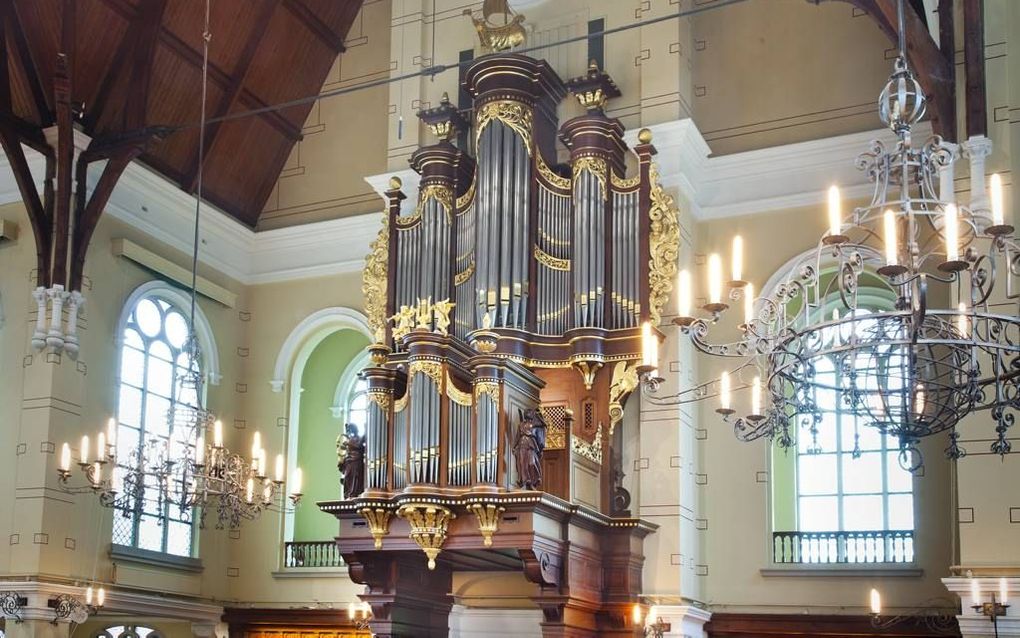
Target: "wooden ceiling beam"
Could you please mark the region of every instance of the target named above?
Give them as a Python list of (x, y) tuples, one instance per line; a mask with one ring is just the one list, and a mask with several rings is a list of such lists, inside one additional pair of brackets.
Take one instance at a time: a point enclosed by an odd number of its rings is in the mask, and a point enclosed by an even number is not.
[(962, 0), (963, 4), (965, 88), (966, 94), (966, 133), (968, 137), (987, 135), (987, 104), (985, 62), (984, 17), (983, 0)]
[[(904, 11), (908, 63), (926, 94), (934, 132), (949, 140), (956, 140), (955, 81), (955, 65), (943, 53), (933, 39), (924, 21), (909, 4)], [(897, 0), (837, 0), (848, 3), (867, 13), (893, 42), (897, 43)], [(825, 0), (808, 0), (817, 4)]]
[[(238, 101), (244, 89), (254, 58), (268, 28), (272, 18), (282, 0), (272, 0), (263, 6), (255, 21), (223, 96), (216, 110), (212, 114), (211, 119), (218, 119), (227, 115)], [(191, 167), (182, 185), (188, 193), (196, 189), (199, 172), (203, 167), (199, 160), (197, 147), (190, 163)], [(206, 133), (205, 156), (202, 161), (207, 160), (224, 122), (216, 122), (208, 126)]]
[(285, 0), (284, 6), (296, 17), (318, 38), (337, 54), (346, 51), (343, 38), (337, 34), (303, 3), (299, 0)]
[(42, 86), (38, 65), (28, 43), (24, 28), (15, 0), (4, 0), (3, 4), (6, 8), (4, 17), (10, 26), (14, 39), (14, 43), (22, 73), (28, 84), (35, 110), (35, 114), (43, 128), (53, 124), (53, 106), (50, 100), (52, 96), (48, 95)]
[[(160, 41), (166, 45), (186, 62), (201, 70), (202, 67), (202, 55), (190, 47), (173, 33), (163, 29), (160, 34)], [(268, 111), (259, 115), (285, 136), (294, 141), (298, 141), (303, 138), (300, 127), (293, 124), (277, 111)], [(211, 63), (208, 67), (209, 71), (209, 79), (216, 84), (223, 91), (227, 91), (231, 81), (230, 76), (217, 66)], [(268, 105), (248, 90), (242, 88), (239, 99), (241, 103), (250, 108), (264, 108)]]
[(126, 100), (124, 129), (130, 131), (142, 128), (145, 124), (156, 44), (167, 0), (148, 0), (142, 4), (136, 21), (132, 25), (132, 30), (136, 32), (136, 42), (132, 52), (132, 61), (129, 77), (129, 87)]

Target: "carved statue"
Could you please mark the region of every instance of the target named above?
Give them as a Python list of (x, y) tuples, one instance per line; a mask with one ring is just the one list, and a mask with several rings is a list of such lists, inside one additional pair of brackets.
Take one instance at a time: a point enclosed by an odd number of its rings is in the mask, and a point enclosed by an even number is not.
[(529, 490), (540, 488), (542, 481), (542, 457), (546, 443), (546, 424), (538, 409), (528, 409), (524, 411), (518, 410), (520, 421), (514, 442), (513, 449), (517, 473), (517, 486)]
[(398, 341), (413, 329), (416, 311), (416, 307), (403, 305), (400, 309), (391, 319), (394, 323), (394, 327), (392, 331), (393, 340)]
[(435, 331), (444, 335), (449, 335), (450, 317), (450, 313), (456, 304), (451, 302), (448, 298), (443, 300), (435, 302), (432, 307), (435, 325)]
[(364, 492), (365, 476), (365, 441), (354, 424), (347, 423), (343, 434), (337, 439), (338, 467), (341, 473), (344, 499), (354, 498)]
[(418, 299), (417, 314), (417, 324), (414, 329), (421, 330), (429, 330), (432, 323), (432, 305), (431, 296), (426, 299)]
[[(463, 14), (470, 17), (478, 35), (482, 48), (487, 51), (494, 52), (509, 50), (522, 45), (526, 39), (526, 32), (522, 24), (525, 16), (512, 12), (506, 0), (484, 0), (482, 9), (483, 19), (474, 18), (470, 9), (464, 9)], [(491, 19), (497, 15), (503, 15), (503, 25), (496, 23)]]

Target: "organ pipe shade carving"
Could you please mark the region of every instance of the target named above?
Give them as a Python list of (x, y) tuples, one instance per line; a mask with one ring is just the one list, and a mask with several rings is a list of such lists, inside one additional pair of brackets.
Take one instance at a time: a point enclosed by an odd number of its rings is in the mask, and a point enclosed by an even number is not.
[(476, 146), (487, 126), (494, 121), (500, 121), (515, 131), (522, 138), (530, 156), (533, 122), (532, 110), (519, 102), (507, 100), (495, 100), (484, 104), (479, 109), (476, 116)]
[(649, 216), (651, 221), (649, 275), (649, 311), (653, 325), (657, 325), (661, 319), (661, 311), (667, 302), (677, 271), (677, 263), (680, 240), (680, 232), (678, 218), (678, 210), (672, 196), (665, 192), (659, 181), (657, 166), (653, 164), (651, 170), (651, 205)]
[[(387, 277), (389, 253), (390, 231), (389, 221), (384, 215), (382, 227), (376, 238), (370, 245), (370, 251), (367, 257), (363, 274), (362, 292), (365, 302), (365, 313), (371, 330), (376, 340), (382, 342), (386, 324), (387, 288)], [(399, 179), (394, 182), (399, 189)]]

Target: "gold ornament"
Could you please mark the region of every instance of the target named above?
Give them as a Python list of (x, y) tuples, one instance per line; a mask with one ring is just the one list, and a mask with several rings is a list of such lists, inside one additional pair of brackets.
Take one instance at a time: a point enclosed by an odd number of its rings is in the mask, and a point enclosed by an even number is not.
[(582, 360), (580, 361), (575, 361), (574, 364), (581, 375), (586, 390), (591, 390), (597, 373), (603, 365), (601, 362), (587, 361)]
[(451, 303), (449, 299), (445, 299), (432, 304), (432, 308), (435, 325), (435, 331), (443, 335), (449, 335), (450, 313), (456, 304)]
[(398, 341), (413, 329), (416, 310), (414, 306), (406, 306), (401, 306), (401, 309), (389, 319), (394, 322), (394, 327), (392, 331), (393, 340)]
[(531, 108), (519, 102), (508, 100), (495, 100), (486, 103), (478, 109), (476, 117), (476, 148), (486, 126), (495, 120), (500, 121), (511, 128), (523, 138), (527, 152), (531, 155), (531, 133), (533, 126), (533, 116)]
[[(526, 32), (523, 26), (524, 15), (515, 13), (510, 9), (507, 0), (484, 0), (482, 10), (483, 18), (479, 19), (473, 17), (472, 9), (464, 9), (463, 14), (471, 19), (477, 33), (481, 47), (486, 52), (496, 52), (510, 50), (524, 44), (526, 37)], [(492, 21), (494, 15), (504, 15), (502, 25)]]
[(612, 187), (616, 190), (631, 190), (639, 186), (641, 179), (640, 174), (630, 178), (627, 178), (623, 176), (618, 176), (615, 172), (611, 172), (611, 181)]
[(367, 397), (369, 402), (378, 405), (380, 409), (384, 414), (388, 414), (388, 413), (392, 398), (389, 393), (377, 390), (369, 390)]
[(652, 132), (647, 128), (641, 128), (638, 134), (638, 139), (641, 144), (650, 144), (652, 140)]
[(366, 259), (365, 268), (363, 272), (362, 292), (365, 302), (364, 308), (371, 332), (375, 335), (386, 329), (387, 279), (389, 239), (389, 230), (388, 217), (383, 215), (383, 224), (376, 238), (370, 245), (370, 252)]
[(497, 382), (489, 381), (475, 382), (474, 389), (474, 393), (476, 400), (476, 405), (478, 399), (483, 395), (489, 395), (494, 403), (498, 406), (500, 401), (500, 387)]
[(649, 210), (650, 226), (649, 295), (649, 312), (652, 325), (658, 325), (661, 320), (661, 311), (667, 302), (673, 286), (672, 282), (677, 272), (677, 263), (680, 241), (679, 212), (673, 197), (667, 194), (659, 182), (658, 167), (653, 163), (651, 167), (651, 205)]
[(472, 257), (467, 268), (463, 271), (455, 275), (454, 280), (455, 286), (460, 286), (467, 282), (474, 273), (475, 269), (475, 262), (473, 257)]
[(553, 270), (562, 271), (569, 271), (571, 268), (571, 263), (569, 259), (559, 259), (547, 253), (536, 245), (533, 250), (533, 254), (536, 260), (543, 265)]
[(456, 517), (452, 511), (445, 507), (438, 505), (426, 503), (408, 503), (401, 506), (397, 511), (397, 515), (407, 521), (410, 527), (410, 538), (415, 541), (428, 557), (428, 568), (433, 571), (436, 566), (436, 560), (446, 539), (449, 521)]
[(399, 190), (402, 186), (402, 181), (400, 177), (396, 176), (392, 176), (389, 180), (389, 186), (390, 190)]
[(389, 533), (389, 520), (392, 513), (389, 509), (367, 507), (358, 511), (366, 521), (369, 527), (369, 531), (374, 539), (374, 546), (376, 550), (382, 549), (383, 539)]
[(573, 180), (576, 181), (582, 171), (587, 171), (594, 175), (598, 180), (602, 188), (603, 199), (608, 199), (607, 174), (607, 166), (604, 159), (590, 156), (576, 158), (573, 163)]
[(637, 362), (631, 363), (620, 361), (614, 366), (609, 393), (610, 436), (614, 433), (615, 426), (623, 417), (623, 402), (626, 398), (638, 385)]
[(420, 189), (418, 205), (413, 216), (417, 218), (421, 216), (424, 206), (431, 199), (436, 199), (444, 209), (447, 215), (447, 222), (452, 221), (453, 207), (453, 190), (447, 186), (439, 184), (429, 184)]
[(472, 406), (472, 394), (469, 392), (464, 392), (458, 389), (454, 384), (452, 379), (447, 372), (446, 379), (446, 390), (448, 398), (455, 403), (462, 406)]
[(590, 443), (578, 436), (571, 437), (572, 448), (573, 452), (600, 465), (602, 464), (603, 452), (602, 435), (603, 431), (602, 424), (600, 421), (595, 433), (594, 441)]
[(431, 296), (424, 299), (420, 298), (418, 299), (416, 319), (417, 321), (415, 329), (429, 331), (432, 323)]
[(487, 547), (492, 547), (492, 539), (498, 528), (502, 513), (506, 510), (504, 507), (495, 504), (487, 503), (473, 503), (467, 505), (467, 509), (473, 513), (477, 519), (480, 532), (483, 538), (483, 545)]
[(438, 389), (441, 385), (443, 377), (443, 371), (442, 364), (436, 361), (420, 360), (414, 360), (409, 363), (408, 368), (408, 378), (413, 381), (415, 374), (420, 372), (431, 378)]
[(548, 182), (555, 187), (562, 189), (569, 189), (572, 181), (555, 173), (546, 163), (541, 152), (536, 153), (536, 164), (539, 174)]
[(462, 210), (468, 207), (473, 201), (475, 193), (475, 188), (476, 180), (473, 175), (472, 181), (467, 191), (462, 195), (456, 199), (456, 206), (458, 210)]

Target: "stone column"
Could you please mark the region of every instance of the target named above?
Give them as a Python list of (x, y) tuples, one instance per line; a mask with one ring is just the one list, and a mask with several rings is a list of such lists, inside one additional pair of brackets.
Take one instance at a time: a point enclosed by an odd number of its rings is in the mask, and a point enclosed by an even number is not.
[(970, 177), (971, 199), (970, 205), (975, 214), (985, 218), (990, 217), (990, 202), (986, 184), (985, 171), (986, 160), (991, 154), (993, 145), (991, 140), (984, 136), (972, 136), (962, 144), (964, 157), (970, 161)]

